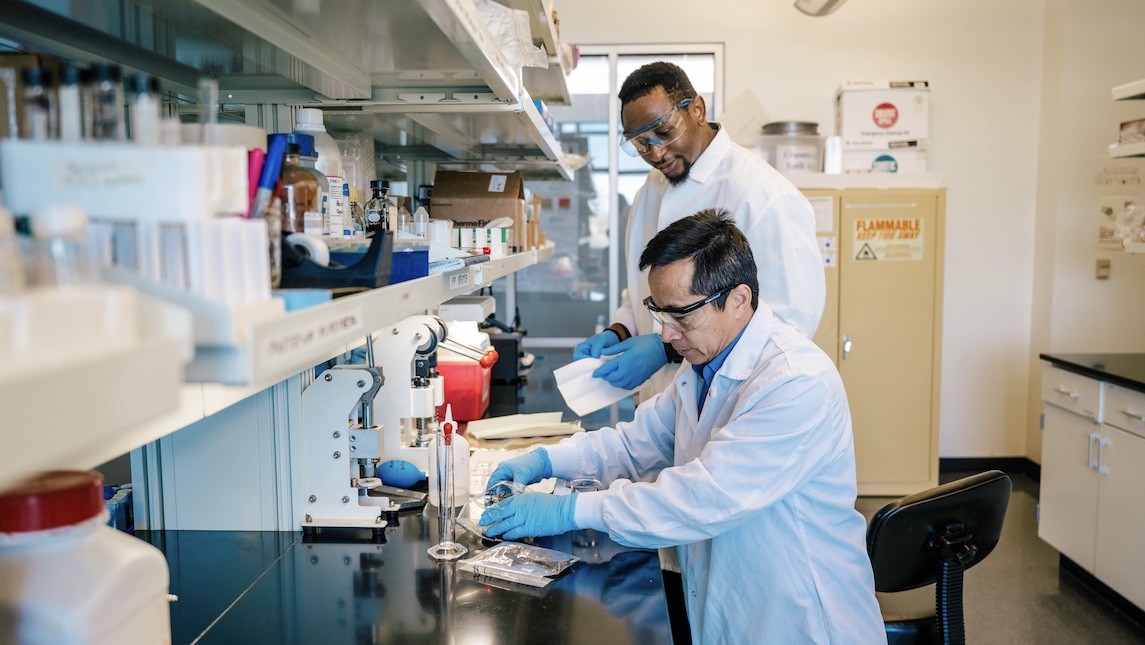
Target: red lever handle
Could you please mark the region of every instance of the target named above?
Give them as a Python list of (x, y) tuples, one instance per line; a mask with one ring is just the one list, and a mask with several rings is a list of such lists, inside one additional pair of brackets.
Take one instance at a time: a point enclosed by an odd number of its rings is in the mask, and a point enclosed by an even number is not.
[(489, 349), (480, 360), (479, 363), (482, 368), (487, 369), (491, 368), (496, 363), (499, 358), (499, 356), (495, 349)]

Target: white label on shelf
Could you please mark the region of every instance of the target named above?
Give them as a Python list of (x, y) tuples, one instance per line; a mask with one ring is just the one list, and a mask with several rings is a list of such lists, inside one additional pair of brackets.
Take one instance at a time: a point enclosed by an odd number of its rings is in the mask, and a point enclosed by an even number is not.
[(812, 206), (815, 218), (817, 232), (832, 232), (834, 229), (834, 199), (829, 196), (813, 196), (807, 198)]
[(853, 246), (856, 261), (915, 261), (922, 260), (924, 256), (924, 234), (922, 217), (887, 217), (855, 220), (853, 232)]
[(361, 309), (342, 312), (327, 318), (265, 340), (260, 349), (262, 362), (267, 366), (294, 360), (295, 356), (304, 353), (312, 347), (333, 342), (342, 342), (364, 335), (364, 321)]
[(466, 287), (470, 285), (470, 276), (468, 270), (449, 276), (449, 286), (450, 290), (462, 287)]
[(507, 175), (491, 175), (488, 192), (495, 192), (500, 193), (505, 191), (507, 180)]

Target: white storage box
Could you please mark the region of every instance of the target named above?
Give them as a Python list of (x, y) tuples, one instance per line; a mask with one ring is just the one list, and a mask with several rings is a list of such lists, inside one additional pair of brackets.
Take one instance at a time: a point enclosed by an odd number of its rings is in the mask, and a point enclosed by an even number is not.
[(842, 153), (842, 173), (888, 173), (911, 174), (927, 172), (927, 147), (925, 141), (910, 141), (885, 144), (881, 147), (872, 149), (844, 149)]
[(844, 149), (869, 149), (888, 141), (923, 140), (928, 139), (929, 86), (927, 81), (849, 81), (839, 87), (836, 97), (836, 132), (842, 139)]

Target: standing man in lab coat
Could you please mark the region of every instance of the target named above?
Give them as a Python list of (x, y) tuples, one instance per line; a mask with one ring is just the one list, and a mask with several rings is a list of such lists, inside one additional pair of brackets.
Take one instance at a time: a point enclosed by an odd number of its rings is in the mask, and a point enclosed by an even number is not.
[(548, 477), (594, 477), (611, 486), (604, 491), (566, 495), (523, 493), (487, 509), (480, 521), (491, 535), (508, 539), (559, 534), (582, 527), (605, 531), (620, 544), (648, 548), (675, 546), (681, 563), (688, 620), (695, 643), (886, 643), (885, 629), (875, 597), (872, 568), (865, 547), (865, 519), (854, 508), (857, 490), (851, 421), (844, 387), (831, 360), (799, 331), (779, 320), (759, 297), (757, 270), (747, 238), (734, 226), (727, 212), (709, 209), (671, 224), (652, 239), (639, 259), (651, 292), (641, 306), (661, 323), (663, 339), (685, 358), (670, 388), (638, 406), (633, 422), (576, 436), (502, 463), (491, 475), (490, 484), (507, 478), (526, 485)]
[(758, 155), (734, 143), (719, 124), (707, 122), (705, 100), (697, 94), (683, 70), (671, 63), (657, 62), (640, 67), (625, 80), (620, 91), (623, 151), (642, 158), (653, 167), (632, 206), (625, 235), (628, 284), (610, 327), (579, 344), (573, 354), (576, 359), (620, 354), (593, 373), (623, 390), (639, 387), (642, 400), (668, 387), (680, 357), (658, 338), (656, 322), (642, 311), (641, 302), (649, 295), (647, 281), (634, 262), (657, 231), (703, 208), (729, 208), (737, 226), (748, 239), (758, 265), (759, 295), (779, 319), (812, 338), (821, 317), (825, 299), (825, 276), (816, 236), (813, 211), (807, 199), (785, 178)]

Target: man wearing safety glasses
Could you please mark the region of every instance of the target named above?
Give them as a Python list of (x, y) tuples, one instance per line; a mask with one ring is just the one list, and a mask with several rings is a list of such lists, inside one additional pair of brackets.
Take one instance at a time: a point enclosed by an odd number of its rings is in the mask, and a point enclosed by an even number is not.
[(857, 489), (851, 418), (843, 385), (832, 361), (800, 332), (778, 320), (758, 296), (757, 271), (748, 241), (722, 210), (709, 209), (674, 223), (653, 238), (638, 260), (651, 288), (646, 309), (663, 324), (661, 334), (689, 363), (676, 371), (673, 385), (637, 407), (633, 422), (581, 434), (500, 463), (488, 483), (510, 479), (525, 486), (547, 477), (594, 477), (609, 486), (604, 491), (559, 495), (525, 492), (487, 509), (480, 520), (490, 534), (511, 540), (588, 528), (605, 531), (620, 544), (646, 548), (671, 546), (679, 556), (687, 618), (694, 643), (886, 643), (886, 634), (875, 595), (871, 564), (865, 548), (865, 519), (855, 508)]
[(639, 68), (626, 79), (619, 93), (623, 128), (620, 148), (632, 156), (639, 156), (653, 167), (632, 205), (625, 238), (627, 285), (612, 326), (578, 345), (573, 358), (619, 355), (593, 373), (622, 389), (640, 388), (643, 399), (669, 386), (674, 369), (666, 364), (682, 360), (656, 333), (665, 320), (648, 316), (640, 305), (649, 295), (648, 283), (634, 261), (657, 232), (703, 208), (727, 208), (750, 243), (759, 271), (759, 297), (784, 321), (809, 338), (813, 336), (823, 310), (825, 295), (824, 273), (815, 233), (813, 208), (797, 189), (758, 155), (732, 142), (729, 135), (717, 124), (707, 122), (705, 100), (697, 94), (683, 70), (669, 63), (657, 62)]

